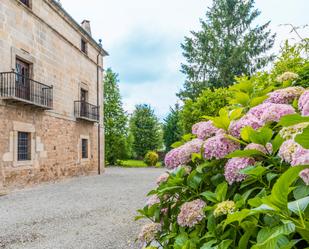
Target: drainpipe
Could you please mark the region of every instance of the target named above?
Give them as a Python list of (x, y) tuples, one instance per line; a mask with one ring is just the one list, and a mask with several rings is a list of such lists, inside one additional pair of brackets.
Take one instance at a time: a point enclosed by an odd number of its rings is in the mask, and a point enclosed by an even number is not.
[[(100, 111), (101, 113), (100, 106), (100, 76), (99, 78), (100, 69), (99, 60), (102, 53), (102, 51), (101, 50), (97, 56), (97, 98), (98, 116), (99, 121), (98, 124), (98, 160), (98, 175), (102, 174), (101, 173), (101, 137), (100, 124), (101, 118)], [(99, 43), (100, 41), (100, 45), (102, 48), (102, 43), (101, 45), (102, 40), (100, 38)]]

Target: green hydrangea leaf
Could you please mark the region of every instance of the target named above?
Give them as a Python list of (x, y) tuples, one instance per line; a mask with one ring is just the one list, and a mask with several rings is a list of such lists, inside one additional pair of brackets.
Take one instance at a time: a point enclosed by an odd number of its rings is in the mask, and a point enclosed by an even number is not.
[(304, 129), (302, 134), (300, 134), (295, 137), (295, 141), (300, 144), (303, 148), (308, 149), (309, 149), (309, 127), (308, 127)]

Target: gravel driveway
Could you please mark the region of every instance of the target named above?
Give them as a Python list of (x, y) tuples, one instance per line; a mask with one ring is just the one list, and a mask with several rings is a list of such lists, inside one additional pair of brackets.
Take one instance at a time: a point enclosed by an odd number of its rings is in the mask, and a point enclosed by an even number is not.
[(0, 198), (0, 249), (113, 249), (136, 249), (139, 247), (134, 242), (142, 222), (134, 222), (136, 210), (144, 205), (146, 193), (154, 186), (155, 180), (165, 169), (138, 169), (108, 168), (105, 174), (99, 176), (81, 177), (54, 184), (45, 184), (34, 188), (18, 191)]

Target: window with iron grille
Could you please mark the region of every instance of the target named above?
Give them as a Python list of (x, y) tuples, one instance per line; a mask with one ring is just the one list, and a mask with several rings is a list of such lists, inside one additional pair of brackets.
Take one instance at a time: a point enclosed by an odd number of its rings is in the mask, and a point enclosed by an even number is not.
[(26, 161), (31, 160), (31, 134), (27, 132), (18, 132), (18, 142), (17, 146), (18, 148), (17, 154), (18, 152), (18, 161)]
[(81, 39), (81, 51), (86, 54), (87, 54), (87, 42), (83, 39)]
[(82, 139), (82, 157), (83, 159), (87, 159), (88, 157), (88, 139)]
[(27, 6), (30, 7), (30, 0), (20, 0), (20, 2), (21, 2)]

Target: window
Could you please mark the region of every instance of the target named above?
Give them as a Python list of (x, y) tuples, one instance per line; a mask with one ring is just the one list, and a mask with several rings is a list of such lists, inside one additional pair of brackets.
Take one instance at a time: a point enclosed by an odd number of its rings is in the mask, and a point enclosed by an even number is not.
[(18, 142), (17, 146), (18, 152), (17, 150), (18, 156), (18, 161), (27, 161), (31, 160), (31, 134), (27, 132), (18, 132)]
[(86, 54), (87, 54), (87, 42), (83, 39), (81, 39), (81, 51)]
[(31, 0), (20, 0), (20, 2), (21, 2), (27, 6), (30, 7), (30, 3), (28, 2)]
[(88, 157), (88, 139), (82, 139), (82, 159), (87, 159)]

